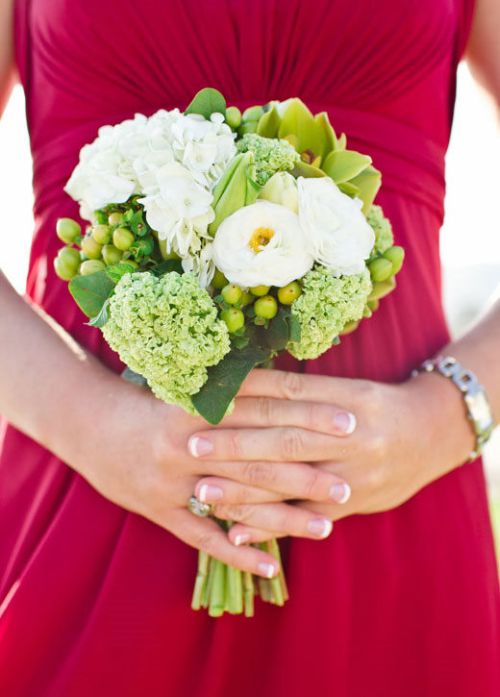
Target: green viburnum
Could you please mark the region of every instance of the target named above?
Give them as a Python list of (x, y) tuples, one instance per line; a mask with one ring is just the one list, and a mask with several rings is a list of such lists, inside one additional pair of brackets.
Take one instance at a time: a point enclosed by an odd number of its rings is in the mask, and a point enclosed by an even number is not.
[(273, 174), (279, 171), (291, 171), (300, 160), (300, 156), (289, 142), (285, 140), (264, 137), (251, 133), (245, 134), (237, 144), (237, 149), (241, 152), (252, 152), (255, 158), (256, 178), (257, 183), (263, 186)]
[(367, 299), (372, 287), (368, 270), (356, 275), (333, 277), (325, 267), (317, 265), (302, 278), (302, 294), (291, 306), (292, 314), (298, 319), (301, 329), (301, 341), (288, 343), (287, 350), (297, 359), (315, 359), (331, 347), (333, 341), (348, 323), (359, 320), (362, 316)]
[(382, 254), (393, 245), (394, 241), (392, 227), (389, 219), (384, 216), (383, 209), (379, 206), (373, 203), (367, 215), (367, 221), (374, 231), (375, 235), (375, 239), (374, 252)]
[(145, 377), (154, 394), (163, 401), (177, 404), (190, 413), (196, 413), (189, 397), (198, 392), (207, 380), (207, 367), (218, 364), (231, 347), (226, 323), (217, 318), (217, 308), (208, 293), (200, 287), (195, 275), (170, 272), (159, 278), (148, 272), (125, 274), (117, 284), (109, 305), (109, 319), (102, 329), (105, 339), (131, 369)]

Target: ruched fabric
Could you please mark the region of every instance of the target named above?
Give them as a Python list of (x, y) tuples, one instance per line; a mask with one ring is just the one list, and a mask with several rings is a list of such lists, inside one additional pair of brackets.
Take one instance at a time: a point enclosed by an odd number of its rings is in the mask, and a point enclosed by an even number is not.
[[(343, 519), (327, 541), (287, 540), (282, 544), (291, 599), (282, 610), (258, 602), (254, 619), (226, 616), (215, 621), (189, 608), (197, 554), (160, 527), (107, 501), (64, 463), (4, 422), (0, 431), (0, 692), (7, 697), (241, 697), (289, 695), (350, 697), (496, 697), (500, 694), (498, 581), (481, 461), (461, 467), (429, 486), (395, 511)], [(337, 133), (346, 132), (349, 146), (370, 154), (384, 177), (378, 200), (392, 221), (397, 242), (407, 247), (407, 260), (396, 289), (370, 320), (317, 361), (302, 364), (284, 357), (281, 367), (319, 374), (397, 382), (406, 379), (412, 367), (444, 346), (449, 338), (441, 302), (439, 231), (443, 219), (444, 161), (452, 123), (456, 73), (470, 28), (474, 0), (121, 0), (15, 0), (15, 55), (25, 92), (34, 165), (35, 221), (27, 294), (113, 370), (121, 366), (97, 330), (88, 327), (51, 265), (59, 244), (53, 232), (57, 217), (77, 214), (77, 206), (62, 192), (83, 144), (93, 139), (99, 126), (160, 108), (185, 107), (196, 90), (210, 84), (222, 90), (230, 103), (241, 106), (299, 95), (314, 111), (327, 110)]]

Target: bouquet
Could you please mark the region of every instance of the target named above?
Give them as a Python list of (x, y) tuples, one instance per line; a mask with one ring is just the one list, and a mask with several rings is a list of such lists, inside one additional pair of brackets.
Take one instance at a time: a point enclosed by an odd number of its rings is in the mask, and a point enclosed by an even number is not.
[[(248, 108), (243, 114), (212, 87), (200, 90), (185, 112), (160, 110), (148, 118), (140, 114), (115, 126), (102, 126), (94, 142), (82, 148), (79, 161), (64, 190), (80, 204), (80, 217), (89, 222), (83, 234), (79, 222), (65, 217), (57, 222), (57, 236), (65, 243), (54, 260), (56, 274), (68, 283), (73, 298), (125, 364), (124, 377), (144, 382), (159, 399), (204, 417), (211, 424), (218, 424), (230, 409), (245, 377), (255, 366), (268, 366), (282, 350), (299, 359), (316, 359), (377, 309), (380, 299), (392, 291), (404, 257), (404, 249), (394, 245), (391, 225), (380, 206), (373, 203), (382, 178), (369, 156), (347, 148), (346, 135), (337, 136), (325, 112), (314, 115), (298, 98)], [(255, 593), (265, 600), (282, 606), (288, 595), (282, 570), (276, 579), (258, 579), (200, 553), (192, 608), (206, 607), (213, 617), (225, 612), (252, 614)], [(277, 541), (261, 545), (280, 561)]]

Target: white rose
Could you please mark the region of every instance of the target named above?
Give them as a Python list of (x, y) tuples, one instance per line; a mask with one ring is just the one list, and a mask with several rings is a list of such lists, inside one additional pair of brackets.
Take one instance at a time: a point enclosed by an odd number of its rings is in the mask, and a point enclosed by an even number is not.
[(365, 269), (365, 260), (369, 257), (375, 241), (374, 233), (362, 212), (362, 202), (358, 198), (352, 199), (341, 191), (329, 177), (315, 178), (308, 178), (298, 177), (299, 219), (307, 238), (308, 249), (314, 260), (326, 267), (336, 276), (357, 274)]
[(214, 212), (212, 208), (212, 195), (196, 182), (188, 170), (179, 164), (174, 162), (150, 172), (143, 187), (145, 196), (138, 201), (144, 205), (147, 221), (152, 228), (157, 231), (160, 239), (166, 240), (167, 252), (174, 251), (184, 258), (191, 251), (198, 251), (201, 246), (200, 237), (208, 237), (207, 227), (214, 218)]
[(260, 285), (284, 286), (292, 281), (302, 277), (313, 266), (313, 259), (306, 249), (306, 241), (297, 215), (285, 207), (265, 201), (258, 201), (253, 204), (242, 208), (226, 218), (219, 227), (215, 236), (213, 247), (213, 253), (215, 264), (231, 282), (247, 288)]

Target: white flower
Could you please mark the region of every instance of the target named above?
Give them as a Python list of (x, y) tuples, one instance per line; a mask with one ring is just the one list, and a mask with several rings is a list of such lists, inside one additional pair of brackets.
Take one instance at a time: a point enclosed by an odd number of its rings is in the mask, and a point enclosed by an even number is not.
[(213, 278), (215, 271), (215, 266), (213, 258), (213, 242), (203, 241), (201, 249), (197, 252), (182, 259), (182, 265), (184, 272), (191, 272), (197, 276), (200, 287), (207, 288)]
[(246, 287), (261, 285), (285, 286), (292, 281), (302, 277), (313, 266), (313, 259), (306, 249), (306, 240), (297, 215), (283, 206), (265, 201), (258, 201), (253, 204), (242, 208), (226, 218), (219, 227), (215, 236), (213, 247), (213, 253), (215, 264), (231, 282)]
[(138, 201), (144, 205), (147, 221), (152, 228), (158, 232), (159, 238), (165, 240), (168, 252), (173, 251), (183, 257), (202, 248), (200, 238), (208, 237), (207, 228), (214, 218), (214, 212), (211, 206), (213, 196), (197, 183), (189, 171), (180, 164), (174, 162), (149, 172), (144, 179), (143, 190), (145, 196)]
[(259, 198), (265, 200), (284, 206), (288, 208), (296, 214), (298, 211), (298, 196), (296, 179), (288, 172), (284, 172), (280, 171), (271, 176), (262, 189), (259, 194)]
[(315, 178), (308, 178), (298, 177), (299, 219), (307, 238), (308, 250), (315, 260), (330, 270), (334, 276), (358, 274), (365, 269), (365, 260), (369, 257), (375, 241), (374, 233), (362, 212), (362, 202), (358, 198), (352, 199), (341, 191), (329, 177)]

